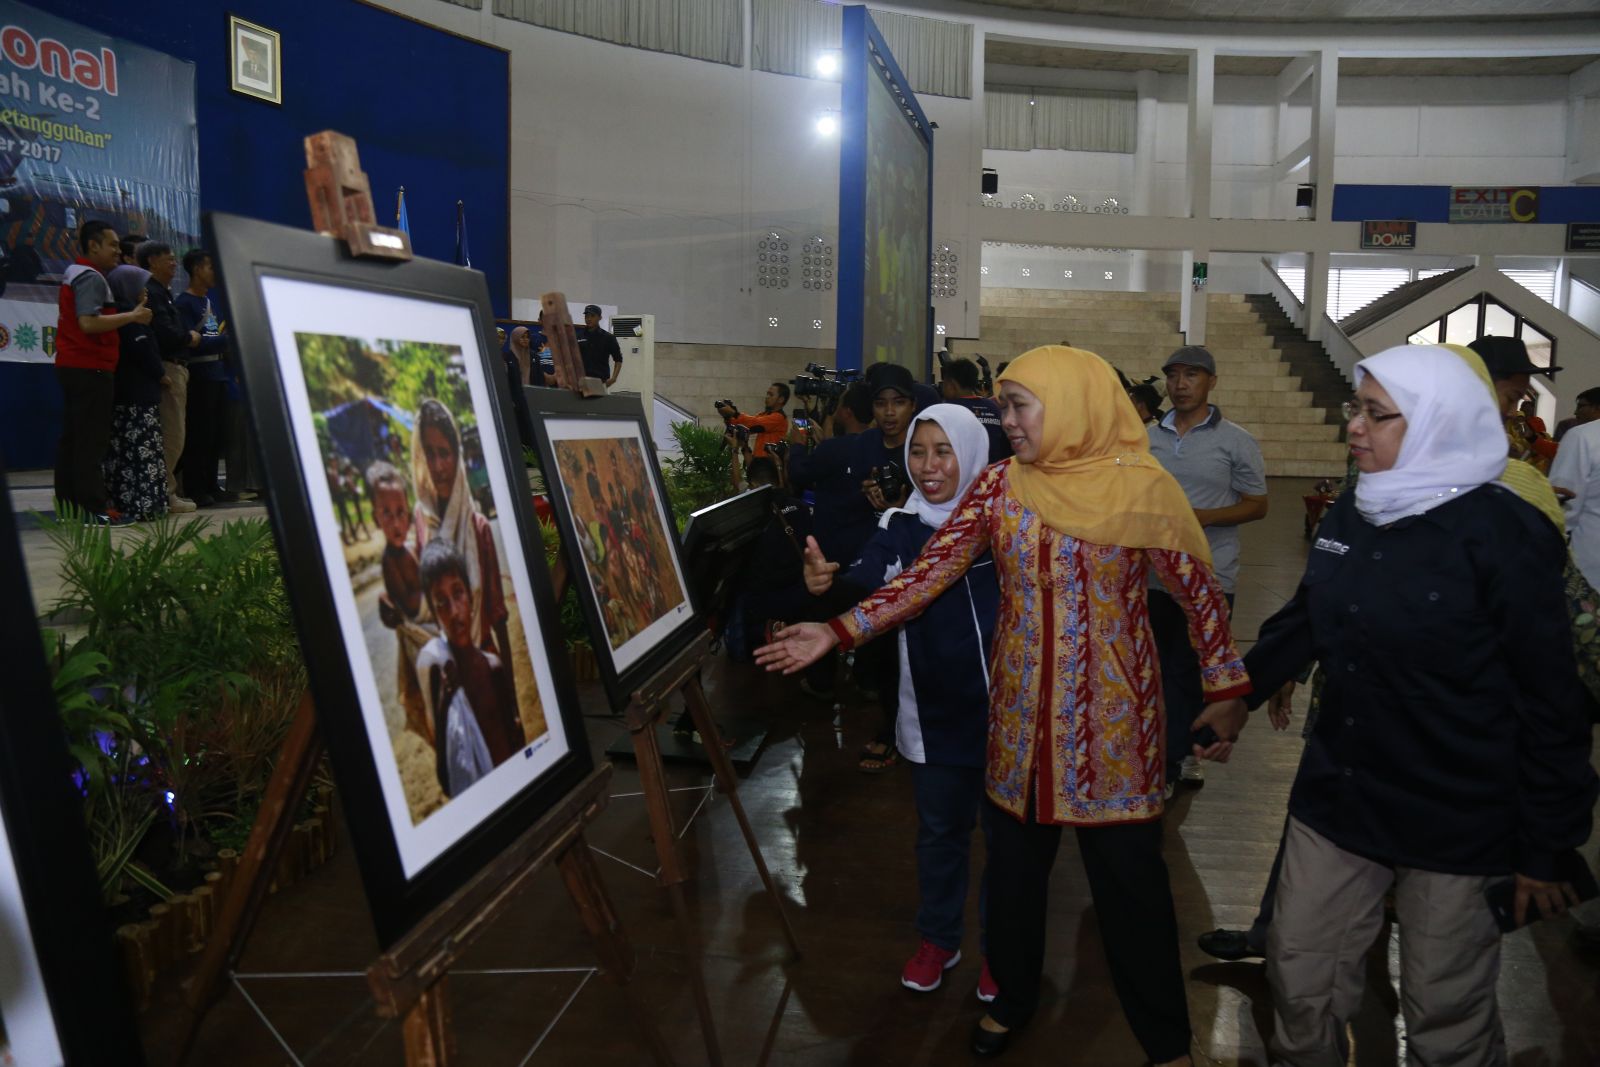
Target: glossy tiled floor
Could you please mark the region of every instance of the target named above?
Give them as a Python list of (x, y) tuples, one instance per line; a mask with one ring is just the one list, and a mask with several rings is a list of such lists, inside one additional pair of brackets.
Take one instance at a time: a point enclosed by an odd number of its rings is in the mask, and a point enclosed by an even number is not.
[[(976, 929), (968, 930), (968, 957), (935, 993), (919, 996), (898, 986), (897, 969), (915, 945), (914, 821), (909, 777), (903, 768), (875, 778), (855, 770), (855, 753), (869, 730), (870, 714), (858, 699), (836, 712), (801, 695), (789, 682), (721, 664), (712, 679), (714, 704), (765, 718), (769, 745), (741, 789), (805, 951), (802, 961), (790, 963), (726, 800), (712, 797), (683, 836), (708, 982), (727, 1064), (966, 1064), (965, 1036), (978, 1013)], [(249, 973), (309, 972), (305, 977), (244, 978), (209, 1017), (193, 1063), (247, 1066), (295, 1063), (262, 1021), (268, 1019), (296, 1058), (306, 1064), (391, 1064), (401, 1062), (398, 1028), (375, 1018), (361, 973), (376, 951), (351, 851), (344, 847), (330, 865), (270, 901), (243, 964)], [(1270, 1012), (1261, 965), (1217, 963), (1193, 947), (1196, 934), (1249, 921), (1270, 864), (1300, 743), (1297, 729), (1275, 735), (1262, 720), (1251, 724), (1232, 765), (1209, 769), (1205, 789), (1181, 794), (1168, 818), (1167, 852), (1182, 931), (1198, 1062), (1262, 1065)], [(470, 964), (450, 982), (461, 1064), (490, 1067), (528, 1063), (603, 1067), (650, 1062), (634, 1043), (619, 995), (591, 966), (587, 941), (554, 874), (545, 873), (508, 918), (473, 949)], [(1053, 880), (1045, 1007), (1005, 1058), (1013, 1064), (1131, 1065), (1143, 1062), (1111, 989), (1082, 871), (1068, 835)], [(637, 951), (636, 980), (682, 1064), (706, 1062), (666, 900), (639, 869), (656, 867), (634, 769), (623, 761), (614, 779), (615, 798), (591, 831), (601, 870)], [(1562, 920), (1506, 938), (1500, 994), (1513, 1063), (1520, 1067), (1600, 1064), (1600, 961), (1573, 952)], [(1246, 529), (1236, 628), (1245, 640), (1294, 588), (1303, 560), (1298, 479), (1272, 485), (1273, 514)], [(1355, 1027), (1357, 1065), (1393, 1064), (1404, 1044), (1393, 983), (1394, 950), (1388, 929), (1372, 954), (1367, 998)], [(623, 731), (592, 690), (585, 694), (591, 743), (598, 754)], [(706, 774), (668, 768), (682, 820), (705, 800)], [(48, 600), (51, 566), (41, 534), (25, 535), (41, 600)], [(150, 1041), (160, 1050), (170, 1038), (171, 993), (148, 1017)]]

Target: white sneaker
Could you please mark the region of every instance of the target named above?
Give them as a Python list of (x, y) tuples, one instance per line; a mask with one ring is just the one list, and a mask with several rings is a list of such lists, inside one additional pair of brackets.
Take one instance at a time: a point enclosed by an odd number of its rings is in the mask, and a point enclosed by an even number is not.
[(1191, 755), (1183, 758), (1181, 765), (1180, 780), (1185, 786), (1196, 787), (1204, 786), (1205, 778), (1201, 761), (1196, 757)]
[(174, 494), (169, 496), (168, 504), (169, 512), (177, 514), (186, 514), (197, 510), (197, 505), (192, 500)]

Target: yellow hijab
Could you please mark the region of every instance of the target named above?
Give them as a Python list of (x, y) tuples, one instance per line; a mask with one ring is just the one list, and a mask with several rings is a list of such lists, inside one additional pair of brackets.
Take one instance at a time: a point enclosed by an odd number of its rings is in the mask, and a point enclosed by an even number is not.
[[(1547, 477), (1530, 463), (1519, 459), (1509, 459), (1506, 468), (1499, 481), (1525, 501), (1536, 508), (1565, 534), (1565, 516), (1560, 503)], [(1463, 359), (1495, 397), (1495, 404), (1499, 405), (1499, 398), (1495, 392), (1492, 377), (1481, 357), (1467, 346), (1443, 343), (1443, 347), (1453, 352)]]
[(1038, 459), (1030, 464), (1011, 461), (1008, 482), (1017, 499), (1053, 530), (1093, 544), (1177, 550), (1210, 564), (1212, 556), (1205, 536), (1178, 482), (1150, 455), (1148, 435), (1113, 368), (1096, 354), (1075, 348), (1051, 345), (1032, 349), (1012, 362), (998, 380), (1015, 382), (1036, 395), (1043, 407), (1043, 430)]

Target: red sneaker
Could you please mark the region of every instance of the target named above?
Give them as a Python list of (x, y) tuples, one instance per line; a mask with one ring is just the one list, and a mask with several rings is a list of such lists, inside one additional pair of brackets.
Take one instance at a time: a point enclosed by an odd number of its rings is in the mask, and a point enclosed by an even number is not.
[(987, 1003), (994, 1001), (998, 993), (998, 986), (993, 977), (986, 958), (983, 965), (976, 991), (977, 998), (981, 1001)]
[(941, 984), (943, 972), (955, 966), (962, 958), (959, 950), (946, 950), (924, 939), (916, 952), (903, 969), (900, 982), (907, 988), (923, 992), (934, 991)]

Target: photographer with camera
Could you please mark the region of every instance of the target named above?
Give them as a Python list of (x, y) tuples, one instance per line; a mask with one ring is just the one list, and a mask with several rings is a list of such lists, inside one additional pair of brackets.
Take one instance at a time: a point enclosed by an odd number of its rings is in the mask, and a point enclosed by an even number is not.
[(782, 442), (788, 432), (788, 419), (783, 409), (791, 396), (789, 384), (782, 382), (773, 382), (765, 393), (763, 412), (755, 415), (742, 414), (732, 402), (726, 399), (716, 401), (715, 407), (729, 433), (739, 437), (748, 436), (750, 451), (757, 457), (770, 455), (765, 445)]

